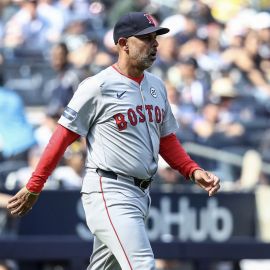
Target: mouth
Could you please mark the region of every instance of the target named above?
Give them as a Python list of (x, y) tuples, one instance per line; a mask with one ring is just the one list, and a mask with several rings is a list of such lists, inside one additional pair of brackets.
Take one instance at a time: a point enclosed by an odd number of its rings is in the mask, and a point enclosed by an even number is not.
[(150, 57), (155, 59), (157, 54), (157, 51), (154, 51), (150, 53)]

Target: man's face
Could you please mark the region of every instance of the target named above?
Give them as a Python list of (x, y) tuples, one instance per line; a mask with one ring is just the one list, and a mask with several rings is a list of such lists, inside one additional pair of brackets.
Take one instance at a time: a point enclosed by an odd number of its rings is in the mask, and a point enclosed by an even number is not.
[(51, 52), (51, 63), (53, 68), (58, 71), (61, 71), (63, 68), (67, 63), (67, 55), (63, 48), (59, 46), (57, 46), (53, 48)]
[(143, 70), (148, 68), (152, 65), (156, 58), (158, 43), (156, 39), (156, 33), (145, 34), (147, 35), (137, 36), (133, 36), (127, 39), (128, 50), (128, 54), (130, 59), (132, 63), (136, 64), (139, 68), (143, 69)]

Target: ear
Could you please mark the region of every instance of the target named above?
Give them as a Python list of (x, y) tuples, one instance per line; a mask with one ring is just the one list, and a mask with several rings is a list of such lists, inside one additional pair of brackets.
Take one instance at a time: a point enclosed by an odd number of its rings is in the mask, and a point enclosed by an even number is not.
[(120, 46), (120, 47), (124, 49), (124, 51), (128, 51), (128, 48), (127, 39), (122, 37), (118, 40), (118, 42)]

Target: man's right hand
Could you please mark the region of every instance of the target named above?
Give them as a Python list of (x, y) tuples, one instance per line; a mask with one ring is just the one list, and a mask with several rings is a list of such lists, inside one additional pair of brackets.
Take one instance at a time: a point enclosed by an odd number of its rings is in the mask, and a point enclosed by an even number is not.
[(24, 187), (14, 195), (8, 202), (7, 208), (13, 216), (22, 216), (26, 214), (31, 210), (33, 206), (36, 202), (39, 196), (39, 194), (35, 194), (28, 191), (26, 187)]

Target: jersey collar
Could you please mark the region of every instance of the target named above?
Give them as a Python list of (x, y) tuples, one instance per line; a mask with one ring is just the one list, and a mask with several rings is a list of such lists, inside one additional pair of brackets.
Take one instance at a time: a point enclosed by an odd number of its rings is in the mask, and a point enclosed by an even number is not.
[(111, 66), (117, 71), (117, 72), (126, 77), (138, 83), (139, 84), (140, 84), (144, 77), (144, 75), (143, 73), (140, 77), (136, 77), (128, 76), (124, 74), (114, 65)]

